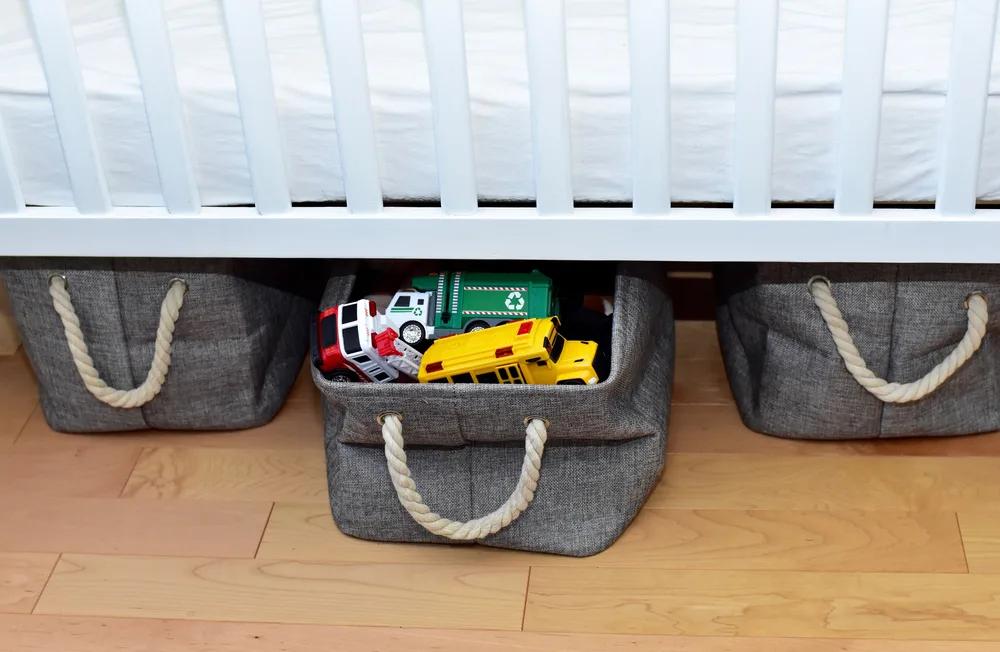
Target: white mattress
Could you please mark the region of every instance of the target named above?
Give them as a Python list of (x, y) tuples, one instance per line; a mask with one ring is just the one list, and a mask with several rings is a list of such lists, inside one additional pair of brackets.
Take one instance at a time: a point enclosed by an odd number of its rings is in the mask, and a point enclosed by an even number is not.
[[(735, 0), (672, 0), (672, 194), (675, 201), (731, 202), (735, 58)], [(773, 196), (778, 202), (832, 199), (844, 15), (844, 0), (781, 0)], [(935, 192), (954, 0), (893, 0), (876, 193), (878, 200), (930, 200)], [(626, 201), (630, 200), (629, 101), (626, 0), (567, 0), (574, 190), (578, 201)], [(464, 0), (478, 190), (483, 200), (530, 200), (534, 197), (522, 0)], [(438, 194), (428, 83), (418, 0), (361, 0), (383, 189), (389, 200), (436, 198)], [(296, 202), (342, 200), (344, 193), (316, 0), (263, 0), (263, 4), (292, 198)], [(165, 0), (186, 115), (193, 136), (200, 191), (205, 205), (246, 204), (253, 200), (219, 0)], [(91, 109), (113, 200), (118, 205), (163, 205), (150, 139), (120, 0), (68, 0)], [(0, 0), (0, 115), (9, 135), (26, 202), (42, 205), (72, 205), (72, 198), (43, 74), (21, 0)], [(979, 188), (981, 199), (1000, 199), (1000, 103), (991, 96)], [(1000, 66), (995, 54), (990, 93), (1000, 91)]]

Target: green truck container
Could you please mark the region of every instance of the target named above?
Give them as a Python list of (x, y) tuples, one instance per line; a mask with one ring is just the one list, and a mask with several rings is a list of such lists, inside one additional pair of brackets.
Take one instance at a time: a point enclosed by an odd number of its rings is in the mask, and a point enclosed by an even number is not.
[(406, 343), (415, 345), (447, 335), (474, 331), (516, 320), (548, 317), (558, 314), (558, 304), (551, 279), (536, 270), (528, 273), (449, 272), (412, 278), (413, 291), (396, 292), (385, 313), (386, 322), (397, 331)]

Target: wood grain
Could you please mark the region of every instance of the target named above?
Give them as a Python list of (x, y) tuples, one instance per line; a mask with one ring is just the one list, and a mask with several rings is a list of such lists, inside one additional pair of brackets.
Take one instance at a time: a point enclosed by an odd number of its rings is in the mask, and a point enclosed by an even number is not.
[(129, 500), (114, 498), (56, 498), (28, 495), (0, 496), (0, 550), (29, 550), (36, 551), (188, 556), (253, 557), (270, 512), (271, 502), (220, 502), (200, 501), (189, 504), (177, 501)]
[[(0, 552), (0, 613), (30, 613), (58, 559), (58, 555), (32, 552), (10, 553)], [(0, 646), (0, 649), (17, 649)]]
[(969, 571), (975, 573), (1000, 573), (1000, 510), (991, 512), (965, 512), (958, 515)]
[(293, 623), (498, 629), (515, 630), (520, 627), (528, 574), (528, 568), (485, 568), (463, 565), (347, 564), (282, 561), (190, 559), (92, 555), (63, 555), (35, 609), (35, 613), (66, 615), (129, 616), (205, 620), (262, 621)]
[(394, 651), (417, 652), (506, 652), (511, 649), (520, 652), (996, 652), (995, 643), (915, 641), (900, 642), (863, 640), (654, 636), (650, 635), (558, 634), (519, 632), (356, 627), (164, 620), (160, 619), (0, 615), (0, 649), (21, 652), (202, 652), (316, 652), (321, 649), (336, 652), (381, 652)]
[(0, 280), (0, 356), (6, 356), (13, 355), (18, 350), (20, 343), (16, 321), (9, 300), (6, 289), (1, 278)]
[(716, 325), (714, 321), (689, 320), (680, 320), (675, 322), (676, 338), (677, 343), (676, 358), (708, 358), (721, 359), (721, 353), (718, 340)]
[(363, 541), (343, 535), (336, 529), (328, 507), (317, 504), (277, 504), (274, 508), (258, 552), (257, 558), (420, 563), (471, 563), (495, 565), (716, 569), (817, 570), (967, 572), (955, 514), (934, 512), (914, 513), (845, 511), (833, 512), (672, 510), (644, 509), (612, 548), (597, 555), (580, 559), (458, 545), (410, 545)]
[(874, 440), (818, 441), (789, 439), (756, 433), (744, 427), (735, 404), (681, 404), (674, 402), (671, 407), (668, 452), (683, 453), (824, 456), (834, 455), (974, 457), (1000, 457), (1000, 433), (950, 437), (932, 437)]
[(255, 429), (231, 431), (146, 431), (97, 435), (66, 434), (57, 432), (48, 427), (40, 411), (31, 416), (16, 443), (17, 448), (27, 449), (51, 450), (71, 446), (102, 447), (203, 447), (249, 449), (296, 449), (316, 451), (322, 454), (323, 442), (322, 408), (317, 395), (310, 398), (300, 397), (294, 402), (287, 403), (271, 422)]
[(856, 638), (1000, 640), (1000, 593), (995, 575), (884, 574), (677, 570), (532, 568), (524, 626), (528, 631), (557, 631), (724, 636), (776, 636), (834, 638)]
[(0, 356), (0, 446), (12, 444), (36, 408), (38, 397), (34, 376), (29, 363), (22, 350), (13, 355)]
[(123, 497), (201, 499), (243, 501), (269, 501), (324, 502), (328, 500), (325, 459), (320, 451), (227, 449), (205, 448), (153, 448), (144, 450), (122, 493)]
[(729, 388), (725, 370), (720, 358), (697, 358), (677, 357), (675, 361), (675, 375), (673, 387), (672, 402), (677, 405), (731, 405), (734, 400)]
[(662, 478), (648, 502), (651, 507), (699, 509), (830, 510), (853, 509), (872, 511), (974, 511), (994, 509), (1000, 499), (1000, 478), (996, 461), (991, 458), (796, 456), (670, 454)]
[(0, 496), (95, 497), (117, 497), (125, 484), (140, 453), (140, 449), (125, 447), (105, 450), (69, 447), (46, 451), (20, 450), (15, 446), (0, 450)]
[(275, 504), (263, 536), (257, 555), (257, 559), (288, 559), (361, 562), (502, 565), (524, 566), (543, 559), (547, 556), (464, 544), (406, 544), (368, 541), (341, 534), (332, 519), (329, 504), (311, 503), (280, 503)]

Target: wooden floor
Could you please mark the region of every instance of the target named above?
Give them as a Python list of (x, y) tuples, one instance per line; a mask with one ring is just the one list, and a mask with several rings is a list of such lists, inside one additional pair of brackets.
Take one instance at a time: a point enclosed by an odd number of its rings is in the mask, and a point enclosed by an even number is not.
[(305, 374), (283, 412), (267, 427), (238, 433), (71, 436), (52, 432), (42, 420), (30, 372), (22, 356), (0, 358), (0, 651), (191, 651), (436, 650), (763, 652), (986, 652), (1000, 649), (1000, 434), (939, 440), (836, 443), (795, 442), (756, 435), (742, 427), (728, 391), (711, 323), (681, 322), (667, 469), (643, 511), (614, 547), (593, 558), (573, 559), (472, 547), (379, 544), (350, 539), (336, 532), (326, 499), (319, 399)]

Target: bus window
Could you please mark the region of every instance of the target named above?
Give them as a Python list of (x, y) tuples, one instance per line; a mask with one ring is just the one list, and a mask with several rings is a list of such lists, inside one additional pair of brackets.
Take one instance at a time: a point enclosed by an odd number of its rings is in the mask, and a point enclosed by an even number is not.
[(476, 382), (480, 384), (499, 384), (499, 379), (496, 372), (487, 372), (489, 373), (480, 374), (476, 375)]
[(357, 321), (357, 303), (353, 303), (342, 306), (340, 310), (341, 322), (343, 325)]
[(452, 377), (452, 383), (456, 384), (465, 383), (472, 383), (473, 381), (471, 373), (461, 373), (463, 374), (458, 374)]

